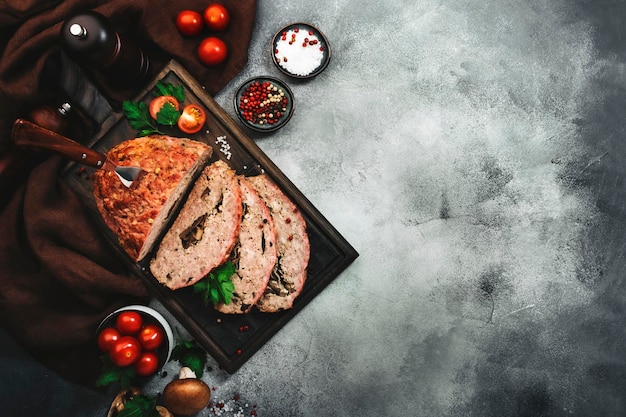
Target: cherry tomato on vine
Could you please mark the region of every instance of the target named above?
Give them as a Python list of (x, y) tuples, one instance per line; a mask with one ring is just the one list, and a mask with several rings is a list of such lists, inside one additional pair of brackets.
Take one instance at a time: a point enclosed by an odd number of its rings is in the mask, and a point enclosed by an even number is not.
[(148, 376), (153, 374), (157, 371), (159, 363), (158, 356), (153, 352), (144, 352), (137, 360), (134, 365), (135, 370), (137, 374), (141, 376)]
[(220, 64), (226, 59), (228, 52), (226, 44), (220, 39), (216, 37), (206, 37), (200, 44), (197, 50), (198, 57), (202, 63), (208, 66), (214, 66)]
[(185, 106), (181, 115), (178, 120), (177, 124), (180, 130), (185, 133), (190, 134), (195, 133), (201, 130), (206, 120), (206, 116), (204, 110), (200, 106), (193, 104)]
[(140, 357), (142, 352), (140, 344), (138, 340), (131, 336), (122, 336), (113, 344), (109, 352), (109, 356), (113, 364), (120, 367), (128, 366), (134, 363)]
[(205, 8), (203, 13), (204, 21), (208, 28), (215, 31), (220, 31), (224, 29), (228, 26), (230, 19), (230, 15), (228, 11), (224, 6), (220, 4), (214, 3), (215, 4), (210, 4)]
[(119, 332), (123, 335), (132, 335), (138, 333), (141, 328), (143, 324), (143, 318), (139, 312), (133, 311), (122, 311), (118, 316), (116, 320), (116, 326)]
[(157, 114), (162, 108), (165, 104), (170, 103), (178, 112), (180, 105), (178, 101), (175, 97), (171, 96), (157, 96), (150, 102), (149, 107), (149, 112), (152, 118), (156, 120), (157, 118)]
[(164, 334), (162, 329), (158, 325), (152, 324), (146, 324), (140, 331), (137, 337), (144, 351), (149, 351), (157, 349), (162, 343), (164, 339)]
[(204, 24), (203, 16), (199, 12), (192, 10), (182, 10), (177, 16), (176, 25), (180, 33), (186, 36), (195, 36), (200, 34), (203, 28)]
[(117, 329), (112, 327), (107, 327), (100, 331), (98, 335), (97, 341), (99, 349), (103, 352), (109, 352), (112, 345), (122, 336)]

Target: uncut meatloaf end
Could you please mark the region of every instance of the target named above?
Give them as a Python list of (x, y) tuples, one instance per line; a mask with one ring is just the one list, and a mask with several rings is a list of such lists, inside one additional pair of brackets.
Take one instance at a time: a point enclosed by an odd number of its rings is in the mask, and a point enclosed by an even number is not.
[(257, 192), (268, 208), (273, 219), (277, 237), (277, 261), (273, 269), (268, 286), (256, 306), (261, 312), (276, 312), (292, 308), (295, 300), (302, 291), (307, 277), (307, 268), (310, 256), (310, 245), (305, 220), (297, 207), (267, 175), (263, 174), (246, 179)]
[(242, 212), (241, 191), (234, 171), (224, 161), (217, 161), (204, 168), (194, 185), (180, 211), (169, 230), (164, 235), (150, 264), (150, 272), (160, 283), (173, 290), (193, 285), (205, 276), (213, 269), (227, 260), (238, 238)]
[(273, 220), (267, 207), (252, 186), (241, 175), (238, 179), (242, 194), (242, 218), (238, 241), (230, 256), (230, 261), (234, 263), (236, 271), (231, 278), (234, 288), (232, 299), (229, 304), (219, 303), (214, 306), (217, 311), (227, 314), (241, 314), (248, 313), (262, 296), (268, 284), (273, 269), (277, 260), (276, 233)]
[(212, 148), (204, 143), (189, 139), (158, 135), (154, 135), (127, 140), (113, 147), (107, 154), (107, 159), (118, 165), (131, 166), (139, 166), (144, 172), (135, 180), (130, 188), (124, 185), (113, 171), (96, 170), (94, 177), (94, 196), (98, 210), (105, 224), (116, 236), (120, 245), (134, 261), (141, 261), (153, 247), (156, 236), (160, 234), (173, 206), (180, 200), (190, 182), (209, 159), (212, 153)]

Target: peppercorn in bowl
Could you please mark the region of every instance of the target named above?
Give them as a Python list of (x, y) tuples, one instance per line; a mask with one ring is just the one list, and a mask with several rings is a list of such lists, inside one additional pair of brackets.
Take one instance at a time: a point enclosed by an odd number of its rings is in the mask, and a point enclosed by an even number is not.
[(304, 79), (312, 78), (318, 75), (328, 66), (331, 56), (330, 46), (324, 34), (318, 29), (310, 24), (302, 23), (293, 23), (280, 29), (274, 36), (271, 45), (271, 54), (273, 62), (281, 72), (293, 78)]
[(234, 104), (236, 112), (243, 124), (249, 128), (258, 132), (271, 132), (277, 130), (286, 125), (292, 116), (295, 108), (295, 105), (292, 92), (288, 86), (280, 80), (270, 77), (255, 77), (244, 82), (238, 90), (234, 98)]

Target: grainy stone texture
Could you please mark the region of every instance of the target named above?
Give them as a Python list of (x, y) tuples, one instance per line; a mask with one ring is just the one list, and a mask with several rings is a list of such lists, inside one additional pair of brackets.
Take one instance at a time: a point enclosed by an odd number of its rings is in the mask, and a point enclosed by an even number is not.
[[(626, 415), (626, 295), (623, 271), (625, 238), (624, 133), (626, 129), (624, 1), (573, 1), (369, 0), (261, 1), (247, 68), (216, 97), (233, 117), (232, 100), (237, 86), (253, 75), (271, 75), (288, 80), (297, 101), (295, 115), (285, 128), (269, 136), (249, 134), (359, 252), (359, 258), (232, 377), (215, 368), (204, 377), (215, 388), (214, 399), (227, 401), (222, 415), (249, 414), (254, 408), (260, 416), (611, 416)], [(312, 81), (299, 82), (286, 79), (273, 67), (269, 51), (271, 36), (283, 25), (299, 21), (311, 23), (327, 34), (333, 55), (328, 69)], [(59, 402), (74, 407), (74, 416), (95, 415), (69, 387)], [(156, 379), (146, 389), (158, 393), (164, 381)], [(107, 403), (106, 395), (91, 402), (95, 408)]]

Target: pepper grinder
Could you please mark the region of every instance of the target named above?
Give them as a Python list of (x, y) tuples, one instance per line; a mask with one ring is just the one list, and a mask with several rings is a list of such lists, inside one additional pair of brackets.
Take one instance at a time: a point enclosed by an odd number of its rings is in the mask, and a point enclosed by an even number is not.
[(44, 104), (32, 110), (26, 118), (30, 121), (42, 127), (68, 137), (80, 143), (86, 142), (93, 134), (95, 130), (95, 122), (78, 107), (73, 104), (67, 99), (63, 99), (54, 104)]
[(149, 59), (139, 47), (129, 39), (118, 33), (104, 16), (94, 11), (89, 11), (73, 16), (65, 21), (61, 29), (61, 41), (63, 48), (70, 57), (74, 59), (80, 64), (102, 74), (109, 83), (121, 85), (131, 85), (135, 84), (147, 75), (149, 70)]

